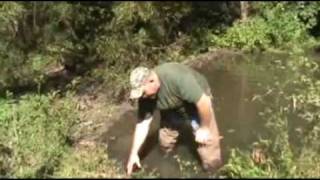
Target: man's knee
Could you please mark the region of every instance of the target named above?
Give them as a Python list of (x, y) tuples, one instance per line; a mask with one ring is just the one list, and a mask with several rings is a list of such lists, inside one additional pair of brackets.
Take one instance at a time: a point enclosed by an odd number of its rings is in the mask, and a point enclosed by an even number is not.
[(175, 146), (177, 142), (177, 137), (178, 139), (179, 134), (177, 130), (174, 130), (166, 128), (161, 128), (159, 131), (159, 141), (160, 147), (163, 151), (168, 152), (172, 151)]
[(216, 150), (216, 152), (214, 152), (211, 154), (212, 151), (208, 151), (208, 153), (203, 155), (201, 158), (202, 162), (202, 167), (203, 165), (204, 170), (209, 171), (215, 172), (217, 170), (222, 166), (222, 158), (220, 152), (220, 150)]
[(201, 159), (203, 168), (207, 171), (215, 171), (219, 169), (222, 165), (222, 161), (221, 152), (219, 141), (216, 141), (211, 144), (207, 145), (202, 145), (198, 147), (198, 152)]
[(212, 172), (216, 172), (222, 165), (222, 161), (221, 158), (217, 158), (210, 160), (211, 161), (202, 162), (202, 167), (203, 165), (204, 170)]

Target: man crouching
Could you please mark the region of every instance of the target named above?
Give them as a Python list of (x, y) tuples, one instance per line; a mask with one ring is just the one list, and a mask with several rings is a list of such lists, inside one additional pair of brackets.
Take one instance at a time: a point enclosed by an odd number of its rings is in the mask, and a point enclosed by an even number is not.
[(198, 144), (197, 151), (200, 157), (204, 169), (210, 171), (215, 171), (222, 165), (220, 145), (220, 138), (213, 107), (211, 91), (207, 81), (204, 76), (195, 70), (185, 65), (177, 63), (164, 63), (151, 70), (144, 67), (139, 67), (133, 70), (130, 75), (130, 81), (132, 89), (130, 93), (130, 99), (138, 99), (138, 120), (133, 137), (133, 141), (127, 165), (127, 174), (131, 175), (134, 164), (141, 168), (140, 159), (138, 153), (148, 134), (153, 117), (153, 113), (156, 109), (160, 109), (161, 122), (160, 120), (159, 140), (161, 149), (168, 153), (172, 151), (177, 142), (181, 125), (186, 122), (191, 125), (195, 136), (195, 140)]

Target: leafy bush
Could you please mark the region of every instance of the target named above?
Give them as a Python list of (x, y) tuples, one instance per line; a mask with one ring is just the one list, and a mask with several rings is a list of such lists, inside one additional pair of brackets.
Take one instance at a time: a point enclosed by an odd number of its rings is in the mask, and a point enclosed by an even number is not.
[(213, 33), (209, 34), (208, 38), (211, 43), (216, 46), (236, 48), (248, 50), (256, 49), (277, 48), (289, 48), (295, 45), (301, 46), (302, 43), (306, 43), (308, 39), (312, 40), (312, 38), (309, 34), (308, 30), (316, 25), (315, 19), (316, 17), (316, 13), (319, 12), (320, 5), (316, 3), (308, 5), (304, 4), (288, 4), (284, 2), (278, 3), (269, 3), (261, 2), (254, 5), (259, 13), (245, 21), (236, 21), (231, 28), (227, 29), (226, 33), (221, 36)]
[[(70, 100), (61, 101), (53, 94), (48, 95), (27, 95), (23, 96), (18, 100), (1, 100), (0, 121), (1, 119), (0, 128), (2, 133), (0, 138), (0, 145), (5, 147), (10, 150), (9, 162), (11, 162), (10, 167), (4, 175), (11, 177), (45, 177), (51, 173), (57, 165), (60, 157), (67, 147), (67, 141), (69, 130), (76, 119), (76, 115), (74, 113), (74, 106)], [(8, 162), (3, 162), (4, 164)]]
[(234, 23), (233, 27), (227, 30), (226, 34), (222, 36), (221, 37), (213, 34), (209, 34), (208, 37), (213, 45), (217, 45), (223, 47), (227, 47), (243, 49), (250, 50), (256, 48), (264, 49), (269, 46), (270, 46), (272, 42), (270, 38), (268, 36), (268, 28), (267, 30), (268, 25), (262, 18), (256, 17), (258, 18), (253, 18), (249, 20), (246, 22), (239, 22), (239, 21)]

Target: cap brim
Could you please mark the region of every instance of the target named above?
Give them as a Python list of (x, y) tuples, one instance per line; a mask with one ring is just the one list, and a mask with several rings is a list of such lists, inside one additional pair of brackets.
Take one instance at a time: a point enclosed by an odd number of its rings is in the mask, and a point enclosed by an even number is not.
[(135, 88), (137, 89), (132, 89), (130, 93), (130, 99), (135, 99), (140, 98), (143, 94), (143, 92), (142, 88)]

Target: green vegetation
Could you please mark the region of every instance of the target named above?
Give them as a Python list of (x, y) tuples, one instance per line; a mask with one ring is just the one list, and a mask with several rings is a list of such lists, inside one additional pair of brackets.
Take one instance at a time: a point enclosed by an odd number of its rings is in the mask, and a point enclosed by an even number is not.
[(64, 178), (62, 177), (71, 178), (101, 178), (105, 177), (124, 178), (125, 176), (121, 172), (117, 163), (109, 159), (107, 153), (103, 147), (96, 147), (94, 148), (83, 148), (72, 150), (72, 152), (66, 153), (62, 160), (58, 170), (54, 173), (54, 177), (59, 178)]
[(71, 114), (73, 106), (67, 95), (63, 101), (57, 99), (54, 94), (44, 95), (35, 95), (29, 94), (27, 95), (21, 96), (19, 100), (13, 99), (1, 99), (1, 111), (0, 115), (1, 119), (1, 150), (6, 153), (1, 154), (1, 163), (4, 175), (20, 177), (44, 177), (52, 171), (53, 171), (59, 161), (60, 156), (68, 149), (66, 140), (68, 136), (70, 128), (76, 120), (76, 114)]
[[(240, 2), (73, 2), (0, 2), (0, 168), (0, 177), (38, 178), (61, 177), (126, 177), (120, 164), (111, 159), (105, 151), (105, 147), (98, 143), (93, 147), (78, 146), (72, 135), (72, 129), (80, 124), (81, 108), (76, 100), (86, 88), (95, 87), (93, 93), (107, 95), (102, 99), (113, 105), (127, 100), (128, 76), (131, 69), (139, 65), (152, 66), (163, 62), (172, 61), (180, 62), (191, 56), (195, 56), (213, 49), (225, 48), (241, 50), (245, 52), (262, 52), (277, 51), (288, 54), (288, 58), (281, 59), (248, 60), (247, 74), (261, 82), (255, 100), (264, 105), (265, 109), (259, 114), (267, 130), (256, 143), (247, 145), (247, 149), (233, 148), (228, 163), (217, 173), (223, 177), (319, 177), (320, 167), (319, 145), (320, 127), (320, 115), (318, 110), (320, 106), (319, 62), (306, 56), (310, 49), (319, 49), (320, 2), (247, 2), (250, 8), (240, 11)], [(265, 159), (257, 163), (252, 157), (252, 153), (257, 147), (261, 148)], [(142, 170), (134, 176), (138, 177), (158, 177), (156, 173)], [(185, 176), (190, 177), (190, 162), (183, 162), (179, 168), (189, 171)], [(240, 19), (242, 13), (248, 13), (248, 19)], [(272, 77), (264, 76), (272, 73)]]
[[(317, 154), (319, 147), (317, 140), (319, 133), (319, 113), (315, 110), (319, 108), (319, 103), (320, 97), (318, 93), (320, 89), (319, 82), (314, 76), (319, 73), (319, 67), (317, 62), (299, 54), (293, 54), (286, 61), (275, 59), (270, 59), (270, 61), (266, 62), (255, 72), (249, 68), (248, 72), (257, 79), (264, 79), (258, 77), (267, 74), (274, 76), (267, 81), (262, 82), (263, 86), (260, 87), (261, 93), (257, 95), (255, 100), (263, 104), (265, 108), (259, 115), (264, 122), (267, 130), (266, 134), (261, 134), (260, 140), (256, 142), (243, 151), (237, 149), (233, 149), (229, 163), (221, 170), (221, 174), (226, 174), (233, 177), (272, 177), (276, 178), (281, 177), (314, 177), (319, 176), (318, 168), (317, 164), (318, 160)], [(261, 162), (255, 162), (251, 155), (257, 148), (262, 149), (265, 159)]]
[(214, 34), (209, 34), (208, 38), (212, 45), (214, 45), (231, 48), (237, 48), (246, 50), (274, 48), (281, 49), (289, 49), (293, 47), (304, 47), (301, 45), (305, 45), (314, 43), (314, 37), (310, 35), (309, 30), (317, 26), (317, 14), (319, 11), (319, 3), (308, 4), (304, 2), (290, 3), (292, 2), (284, 2), (282, 3), (263, 3), (253, 4), (253, 8), (257, 11), (253, 17), (245, 21), (235, 21), (232, 27), (227, 30), (222, 36)]

